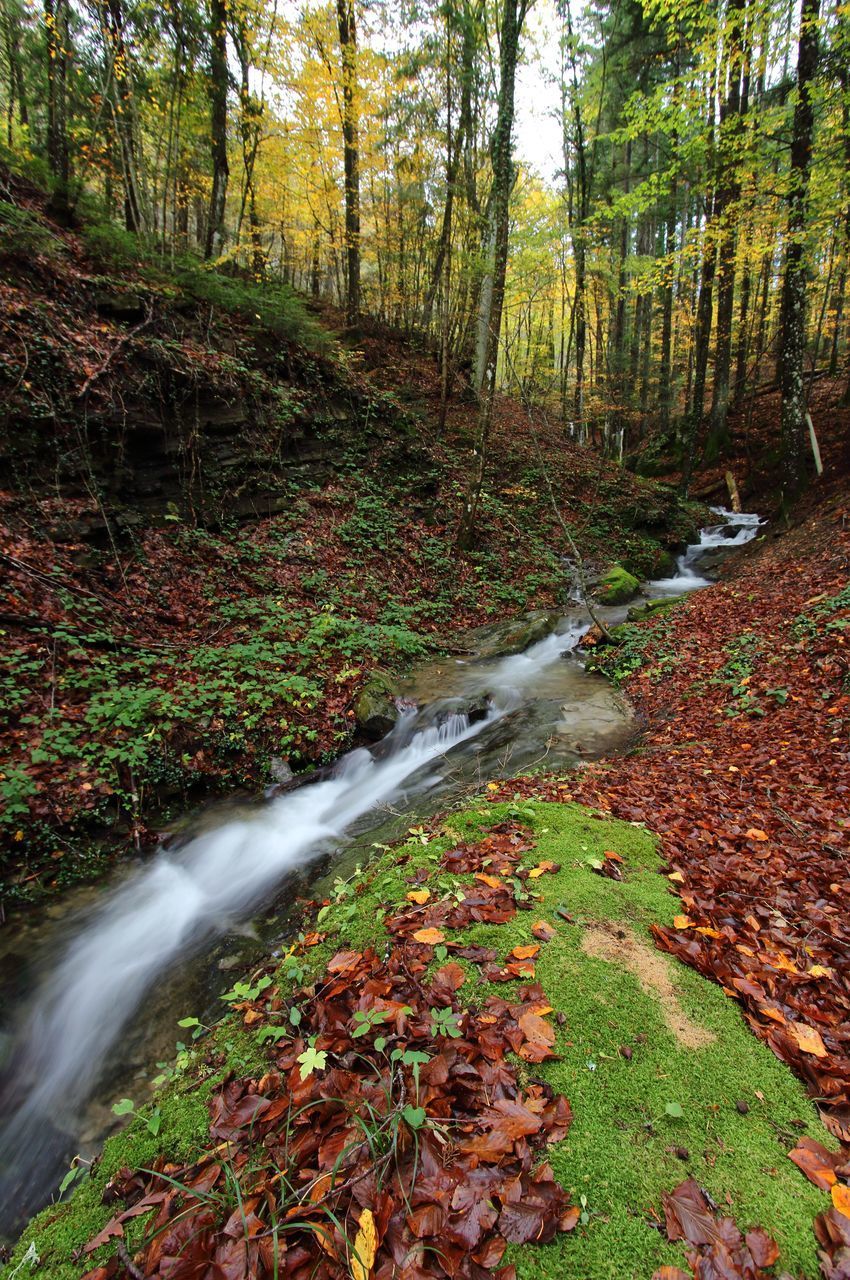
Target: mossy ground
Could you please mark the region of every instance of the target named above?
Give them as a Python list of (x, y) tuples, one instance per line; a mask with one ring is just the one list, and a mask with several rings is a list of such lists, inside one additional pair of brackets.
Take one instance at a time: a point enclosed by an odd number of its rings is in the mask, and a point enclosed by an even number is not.
[[(811, 1218), (825, 1207), (821, 1194), (804, 1180), (786, 1155), (801, 1133), (826, 1137), (800, 1084), (747, 1029), (736, 1006), (714, 985), (668, 957), (663, 957), (682, 1013), (715, 1039), (699, 1050), (683, 1046), (669, 1028), (658, 998), (622, 967), (585, 953), (581, 943), (589, 925), (605, 921), (650, 944), (649, 925), (670, 922), (679, 904), (661, 873), (652, 836), (644, 828), (606, 819), (574, 804), (480, 805), (449, 816), (437, 836), (416, 835), (401, 849), (384, 850), (364, 871), (328, 893), (333, 902), (320, 923), (326, 939), (307, 953), (306, 966), (317, 972), (338, 947), (361, 948), (382, 942), (384, 906), (404, 900), (414, 870), (431, 867), (430, 887), (434, 896), (461, 886), (468, 877), (449, 876), (438, 867), (441, 851), (509, 816), (533, 826), (538, 846), (522, 859), (529, 866), (549, 858), (561, 869), (528, 882), (540, 896), (506, 925), (475, 925), (449, 938), (494, 946), (503, 957), (517, 944), (530, 942), (533, 922), (546, 919), (556, 932), (536, 958), (537, 975), (554, 1010), (566, 1018), (557, 1030), (558, 1059), (532, 1067), (520, 1063), (521, 1079), (542, 1078), (569, 1098), (575, 1118), (567, 1139), (550, 1150), (555, 1173), (585, 1210), (580, 1226), (546, 1246), (513, 1248), (512, 1257), (522, 1278), (647, 1278), (659, 1265), (683, 1263), (682, 1249), (665, 1242), (661, 1194), (688, 1176), (694, 1177), (744, 1230), (759, 1224), (775, 1236), (781, 1250), (780, 1266), (795, 1276), (814, 1277), (818, 1272)], [(16, 1256), (33, 1240), (51, 1278), (66, 1280), (79, 1274), (70, 1255), (98, 1230), (110, 1212), (98, 1203), (107, 1176), (123, 1164), (150, 1164), (158, 1151), (181, 1156), (197, 1148), (206, 1129), (205, 1102), (214, 1081), (188, 1093), (176, 1087), (163, 1099), (161, 1136), (153, 1140), (141, 1119), (107, 1145), (100, 1167), (69, 1205), (46, 1210), (31, 1226)], [(492, 992), (509, 998), (513, 984), (483, 984), (478, 970), (469, 965), (470, 979), (457, 995), (462, 1005), (478, 1004)], [(609, 849), (625, 859), (622, 882), (602, 876), (592, 866)], [(214, 1033), (220, 1049), (230, 1040), (234, 1057), (246, 1063), (245, 1036), (225, 1024)], [(574, 923), (556, 914), (561, 907)]]

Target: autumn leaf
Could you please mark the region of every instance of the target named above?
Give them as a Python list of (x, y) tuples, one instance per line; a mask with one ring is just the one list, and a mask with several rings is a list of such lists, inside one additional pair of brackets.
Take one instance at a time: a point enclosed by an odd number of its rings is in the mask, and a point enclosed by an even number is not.
[(756, 828), (749, 828), (745, 834), (747, 839), (753, 840), (759, 842), (763, 842), (768, 840), (768, 835), (763, 830)]
[(368, 1280), (372, 1270), (377, 1250), (377, 1235), (374, 1217), (370, 1209), (364, 1208), (361, 1213), (359, 1221), (359, 1229), (355, 1238), (351, 1263), (351, 1274), (352, 1280)]
[(801, 1051), (822, 1058), (827, 1056), (827, 1050), (819, 1032), (807, 1024), (792, 1021), (788, 1023), (788, 1030)]
[(427, 902), (431, 895), (429, 889), (425, 888), (411, 891), (406, 894), (406, 899), (419, 905), (422, 905)]
[(510, 953), (510, 956), (518, 960), (527, 960), (536, 956), (540, 950), (540, 946), (537, 944), (515, 946)]
[(533, 936), (541, 942), (549, 942), (555, 935), (556, 931), (548, 922), (541, 920), (534, 922), (531, 931)]
[(789, 1157), (815, 1186), (824, 1191), (828, 1191), (837, 1181), (834, 1164), (842, 1159), (841, 1155), (834, 1155), (816, 1141), (807, 1137), (801, 1137), (793, 1150), (788, 1153)]
[(505, 883), (500, 877), (486, 873), (479, 873), (475, 874), (475, 879), (483, 883), (487, 886), (495, 889), (500, 887)]
[(545, 860), (529, 870), (528, 874), (530, 878), (534, 879), (540, 877), (545, 873), (554, 871), (557, 864), (549, 860)]
[(687, 915), (682, 914), (674, 916), (673, 925), (676, 929), (683, 930), (688, 929), (693, 923)]
[(850, 1219), (850, 1187), (837, 1182), (831, 1186), (831, 1196), (834, 1208), (841, 1214)]
[(422, 943), (430, 945), (437, 945), (445, 942), (445, 935), (439, 930), (433, 927), (427, 927), (412, 933), (413, 940)]

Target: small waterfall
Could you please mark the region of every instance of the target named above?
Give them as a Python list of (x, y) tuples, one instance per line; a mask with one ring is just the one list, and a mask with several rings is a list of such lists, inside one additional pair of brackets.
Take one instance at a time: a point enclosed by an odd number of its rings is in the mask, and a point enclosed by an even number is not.
[(650, 581), (647, 585), (650, 595), (680, 594), (710, 585), (712, 581), (698, 572), (699, 563), (706, 554), (717, 548), (730, 548), (742, 545), (752, 540), (757, 534), (762, 519), (755, 513), (735, 513), (720, 507), (712, 507), (711, 511), (722, 518), (722, 522), (702, 529), (698, 542), (689, 545), (677, 561), (677, 572), (673, 577)]
[[(73, 1128), (76, 1111), (95, 1085), (109, 1051), (149, 989), (165, 969), (246, 914), (289, 869), (312, 861), (341, 839), (357, 818), (396, 795), (408, 777), (483, 729), (487, 719), (471, 725), (468, 716), (455, 714), (410, 736), (406, 716), (388, 738), (386, 754), (378, 761), (365, 748), (346, 755), (328, 780), (301, 787), (262, 806), (248, 819), (233, 820), (195, 839), (176, 852), (161, 850), (152, 861), (113, 893), (89, 921), (34, 998), (32, 1012), (12, 1060), (18, 1091), (12, 1116), (0, 1134), (0, 1164), (15, 1169), (15, 1181), (27, 1183), (42, 1154), (40, 1136), (47, 1120), (53, 1129)], [(494, 709), (489, 721), (502, 714)]]

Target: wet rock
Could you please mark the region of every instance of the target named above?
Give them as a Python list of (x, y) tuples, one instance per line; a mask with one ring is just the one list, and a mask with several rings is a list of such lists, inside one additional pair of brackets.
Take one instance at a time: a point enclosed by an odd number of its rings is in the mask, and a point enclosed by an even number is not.
[(627, 617), (629, 622), (640, 621), (664, 612), (683, 601), (685, 597), (682, 595), (677, 596), (665, 597), (649, 601), (645, 604), (633, 607), (629, 611)]
[(389, 673), (376, 670), (371, 675), (356, 699), (354, 706), (355, 717), (359, 730), (370, 740), (377, 741), (385, 736), (393, 728), (399, 717), (399, 711), (396, 701), (400, 694), (398, 686)]
[(513, 619), (488, 625), (463, 634), (460, 638), (460, 645), (468, 652), (482, 659), (510, 656), (522, 652), (530, 646), (546, 638), (555, 631), (560, 620), (559, 613), (547, 611), (533, 611)]
[(626, 603), (640, 593), (640, 581), (620, 565), (615, 564), (603, 575), (596, 590), (596, 595), (600, 602), (606, 605), (613, 605)]

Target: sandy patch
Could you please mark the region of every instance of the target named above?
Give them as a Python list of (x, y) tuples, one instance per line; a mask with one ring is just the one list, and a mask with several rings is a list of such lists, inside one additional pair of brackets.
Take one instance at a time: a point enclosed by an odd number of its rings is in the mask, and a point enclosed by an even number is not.
[(690, 1049), (704, 1048), (715, 1042), (716, 1038), (712, 1032), (692, 1021), (681, 1008), (669, 971), (669, 963), (663, 955), (625, 926), (611, 923), (591, 924), (585, 929), (582, 940), (582, 948), (587, 955), (618, 965), (635, 976), (645, 992), (659, 1001), (666, 1024), (681, 1045)]

